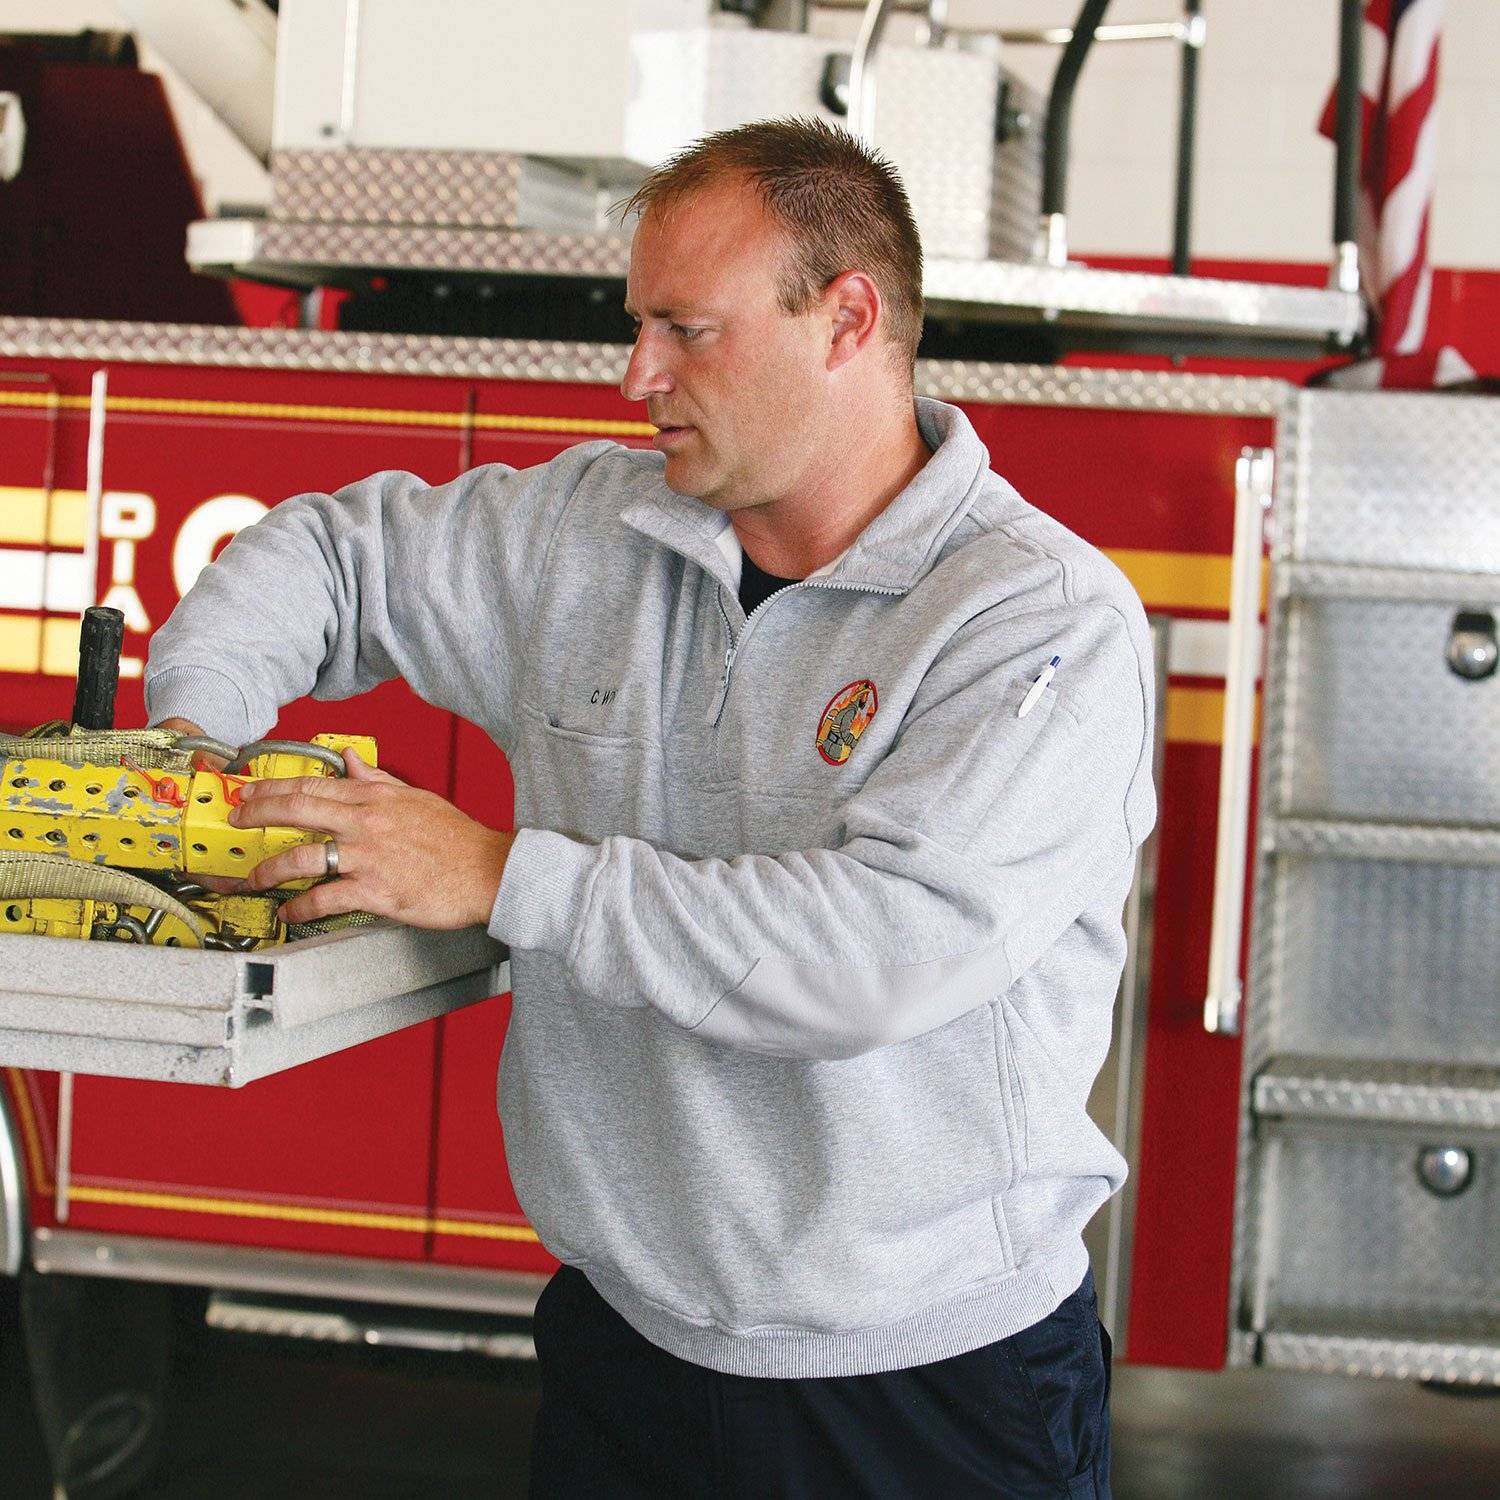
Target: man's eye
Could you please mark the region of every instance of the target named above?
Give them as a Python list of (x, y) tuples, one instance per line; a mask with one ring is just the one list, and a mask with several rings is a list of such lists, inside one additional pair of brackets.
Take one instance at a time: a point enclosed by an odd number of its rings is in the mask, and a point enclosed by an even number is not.
[(670, 324), (672, 332), (684, 341), (692, 341), (698, 338), (705, 330), (702, 328), (676, 324)]

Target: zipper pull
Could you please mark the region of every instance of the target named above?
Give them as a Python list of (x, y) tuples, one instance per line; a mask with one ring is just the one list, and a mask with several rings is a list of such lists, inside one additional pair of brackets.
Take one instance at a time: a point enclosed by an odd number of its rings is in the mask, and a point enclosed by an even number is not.
[(724, 661), (724, 672), (722, 690), (727, 691), (733, 663), (737, 652), (737, 646), (731, 645), (726, 651)]

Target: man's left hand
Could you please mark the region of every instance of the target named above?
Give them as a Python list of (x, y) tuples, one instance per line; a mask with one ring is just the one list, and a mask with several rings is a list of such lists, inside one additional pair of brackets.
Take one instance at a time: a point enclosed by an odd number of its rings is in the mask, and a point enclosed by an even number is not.
[[(488, 923), (514, 834), (493, 830), (466, 816), (448, 801), (365, 764), (352, 749), (344, 751), (347, 778), (306, 777), (252, 781), (243, 786), (240, 804), (228, 817), (236, 827), (298, 827), (328, 834), (337, 842), (338, 878), (310, 888), (281, 905), (282, 921), (303, 922), (351, 911), (364, 911), (424, 928), (451, 928)], [(263, 891), (292, 879), (321, 877), (326, 871), (325, 844), (317, 842), (297, 846), (265, 860), (250, 873), (249, 889)]]

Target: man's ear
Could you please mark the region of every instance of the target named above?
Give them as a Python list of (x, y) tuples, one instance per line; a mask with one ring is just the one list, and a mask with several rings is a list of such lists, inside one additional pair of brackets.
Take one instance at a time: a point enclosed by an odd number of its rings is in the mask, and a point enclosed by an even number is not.
[(874, 336), (883, 313), (883, 304), (876, 284), (867, 273), (855, 270), (843, 273), (830, 282), (823, 292), (823, 303), (830, 320), (831, 334), (827, 366), (830, 373), (848, 363)]

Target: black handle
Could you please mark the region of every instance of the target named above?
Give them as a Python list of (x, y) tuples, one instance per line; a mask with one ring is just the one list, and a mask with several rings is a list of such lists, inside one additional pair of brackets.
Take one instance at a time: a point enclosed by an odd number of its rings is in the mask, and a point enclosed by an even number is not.
[(1360, 168), (1362, 111), (1360, 66), (1363, 25), (1363, 6), (1360, 0), (1340, 0), (1339, 65), (1336, 95), (1335, 124), (1335, 166), (1334, 243), (1339, 245), (1355, 241)]
[(81, 629), (77, 687), (71, 719), (76, 727), (93, 730), (111, 729), (114, 725), (115, 701), (124, 628), (124, 615), (119, 609), (102, 606), (92, 606), (85, 610)]
[(1041, 212), (1045, 216), (1065, 213), (1071, 105), (1077, 82), (1110, 0), (1085, 0), (1057, 67), (1048, 101), (1045, 131)]

